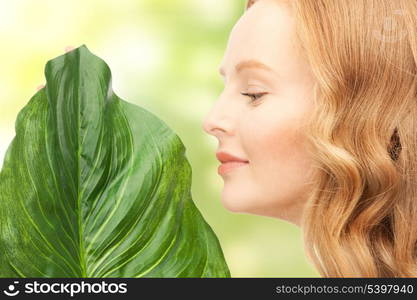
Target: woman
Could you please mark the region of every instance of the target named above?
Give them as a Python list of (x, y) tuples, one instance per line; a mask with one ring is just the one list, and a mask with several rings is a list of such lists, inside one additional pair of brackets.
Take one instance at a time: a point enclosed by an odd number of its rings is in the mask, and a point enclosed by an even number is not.
[(417, 2), (413, 0), (348, 0), (259, 0), (247, 2), (246, 11), (232, 30), (221, 66), (221, 72), (225, 80), (225, 88), (204, 121), (204, 130), (219, 140), (217, 157), (222, 163), (218, 171), (225, 181), (221, 201), (229, 211), (255, 214), (280, 218), (303, 228), (306, 253), (323, 277), (417, 277)]

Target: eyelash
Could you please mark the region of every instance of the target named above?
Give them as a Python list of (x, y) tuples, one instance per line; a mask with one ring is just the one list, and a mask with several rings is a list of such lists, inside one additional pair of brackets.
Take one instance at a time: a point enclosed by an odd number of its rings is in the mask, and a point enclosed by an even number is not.
[(251, 103), (255, 102), (261, 98), (266, 94), (268, 93), (240, 93), (243, 95), (248, 97), (252, 99), (251, 102)]

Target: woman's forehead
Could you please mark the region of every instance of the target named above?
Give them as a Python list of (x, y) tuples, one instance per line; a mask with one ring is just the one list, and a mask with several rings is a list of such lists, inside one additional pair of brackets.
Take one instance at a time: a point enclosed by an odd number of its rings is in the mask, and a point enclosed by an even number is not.
[[(254, 6), (252, 11), (247, 11), (238, 21), (232, 29), (221, 66), (222, 70), (227, 72), (229, 68), (231, 73), (234, 67), (245, 61), (252, 60), (256, 60), (261, 62), (273, 70), (278, 66), (287, 64), (294, 59), (295, 54), (294, 47), (294, 29), (292, 16), (288, 13), (284, 7), (269, 4), (266, 2), (261, 5)], [(252, 66), (261, 64), (250, 63)]]

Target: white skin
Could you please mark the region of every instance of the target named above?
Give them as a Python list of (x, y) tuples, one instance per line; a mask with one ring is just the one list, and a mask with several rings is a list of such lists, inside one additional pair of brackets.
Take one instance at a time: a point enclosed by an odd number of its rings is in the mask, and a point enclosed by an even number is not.
[[(308, 184), (311, 180), (312, 161), (305, 148), (306, 137), (302, 134), (306, 119), (313, 106), (312, 93), (314, 82), (310, 66), (297, 46), (294, 18), (290, 7), (273, 0), (258, 1), (245, 12), (232, 29), (220, 68), (225, 80), (225, 88), (204, 120), (203, 127), (207, 133), (217, 138), (219, 143), (218, 151), (224, 151), (250, 162), (246, 165), (232, 170), (222, 175), (224, 182), (221, 198), (224, 207), (233, 212), (246, 213), (278, 218), (299, 226), (309, 189)], [(235, 67), (239, 62), (250, 59), (258, 60), (270, 67), (273, 71), (268, 71), (258, 68), (245, 68), (236, 74)], [(240, 93), (267, 93), (253, 102), (251, 98)]]

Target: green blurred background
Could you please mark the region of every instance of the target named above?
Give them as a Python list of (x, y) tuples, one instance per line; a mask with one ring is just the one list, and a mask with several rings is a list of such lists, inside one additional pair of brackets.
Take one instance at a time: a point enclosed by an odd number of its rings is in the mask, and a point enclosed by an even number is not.
[(228, 36), (234, 24), (244, 12), (245, 0), (75, 0), (68, 1), (54, 0), (26, 0), (4, 1), (0, 3), (0, 37), (2, 44), (0, 51), (0, 168), (7, 148), (15, 134), (14, 123), (18, 113), (26, 104), (36, 91), (36, 87), (45, 83), (44, 68), (47, 61), (64, 53), (65, 46), (77, 47), (84, 44), (95, 54), (105, 60), (112, 70), (113, 89), (121, 98), (146, 108), (168, 124), (182, 138), (193, 172), (192, 194), (195, 203), (218, 236), (233, 277), (320, 277), (305, 257), (300, 229), (292, 224), (272, 218), (228, 212), (219, 201), (224, 180), (217, 173), (218, 162), (215, 156), (218, 140), (202, 131), (202, 121), (223, 89), (223, 82), (217, 71), (227, 43)]

